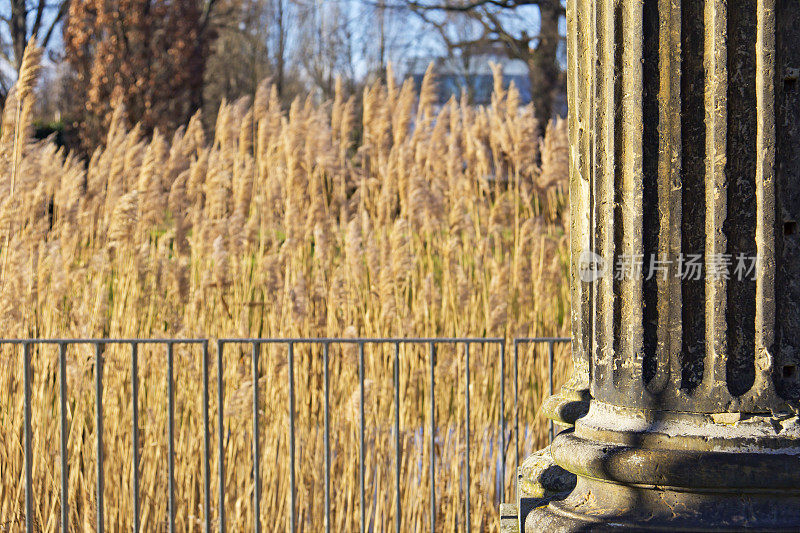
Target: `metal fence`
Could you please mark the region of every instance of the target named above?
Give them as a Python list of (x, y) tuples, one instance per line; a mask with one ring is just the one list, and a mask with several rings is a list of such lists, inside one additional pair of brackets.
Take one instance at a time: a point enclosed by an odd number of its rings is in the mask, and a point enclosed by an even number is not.
[[(430, 492), (429, 499), (431, 532), (436, 528), (436, 468), (435, 439), (436, 435), (435, 384), (436, 348), (442, 344), (463, 346), (465, 357), (464, 407), (466, 414), (466, 483), (465, 506), (466, 524), (470, 524), (470, 347), (477, 345), (496, 347), (499, 358), (501, 380), (500, 403), (505, 407), (507, 342), (504, 338), (230, 338), (217, 340), (218, 450), (218, 526), (220, 533), (226, 529), (225, 510), (224, 411), (221, 407), (224, 401), (223, 355), (227, 345), (249, 345), (251, 349), (252, 386), (252, 453), (254, 529), (259, 532), (261, 479), (259, 436), (259, 355), (264, 345), (285, 345), (288, 357), (290, 480), (290, 529), (296, 530), (295, 435), (295, 347), (302, 345), (321, 345), (324, 371), (324, 447), (325, 451), (324, 496), (325, 530), (330, 531), (331, 481), (329, 348), (333, 345), (350, 345), (358, 348), (360, 528), (363, 533), (367, 527), (365, 496), (365, 386), (364, 355), (366, 345), (388, 345), (394, 348), (393, 392), (394, 396), (394, 446), (396, 530), (401, 532), (400, 511), (401, 449), (400, 436), (400, 345), (426, 345), (429, 353), (430, 435)], [(94, 369), (96, 444), (96, 530), (101, 533), (104, 529), (103, 504), (104, 485), (103, 430), (103, 352), (107, 345), (129, 345), (130, 351), (132, 420), (132, 500), (134, 532), (140, 529), (140, 509), (139, 466), (138, 353), (140, 345), (163, 345), (166, 349), (168, 420), (168, 524), (170, 533), (175, 530), (175, 462), (174, 346), (179, 345), (194, 345), (202, 347), (203, 475), (204, 531), (212, 531), (211, 506), (211, 436), (209, 414), (210, 393), (209, 382), (209, 339), (16, 339), (0, 341), (0, 345), (10, 344), (22, 346), (24, 377), (24, 401), (25, 513), (26, 531), (34, 531), (33, 514), (31, 428), (31, 347), (38, 345), (54, 345), (59, 347), (59, 373), (61, 492), (61, 531), (69, 531), (66, 389), (67, 346), (77, 344), (94, 346)], [(517, 338), (513, 340), (513, 374), (515, 467), (519, 465), (520, 455), (518, 402), (519, 398), (519, 379), (518, 374), (520, 346), (546, 344), (548, 348), (548, 393), (553, 394), (554, 345), (570, 342), (567, 338)], [(506, 450), (506, 417), (502, 408), (498, 422), (500, 426), (500, 450)], [(501, 480), (505, 480), (506, 454), (501, 453)], [(550, 421), (549, 440), (553, 439), (553, 425)], [(499, 497), (504, 498), (502, 482)]]

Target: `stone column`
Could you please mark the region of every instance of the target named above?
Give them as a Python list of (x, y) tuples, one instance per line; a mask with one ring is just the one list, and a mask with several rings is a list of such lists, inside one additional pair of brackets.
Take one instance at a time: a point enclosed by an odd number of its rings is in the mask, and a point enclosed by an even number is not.
[[(548, 400), (544, 411), (561, 423), (575, 425), (557, 436), (549, 451), (557, 465), (577, 475), (576, 488), (521, 517), (524, 531), (582, 531), (607, 528), (800, 530), (800, 231), (800, 0), (569, 0), (567, 11), (571, 162), (573, 353), (576, 374), (561, 394)], [(583, 264), (593, 255), (601, 267), (595, 277)]]

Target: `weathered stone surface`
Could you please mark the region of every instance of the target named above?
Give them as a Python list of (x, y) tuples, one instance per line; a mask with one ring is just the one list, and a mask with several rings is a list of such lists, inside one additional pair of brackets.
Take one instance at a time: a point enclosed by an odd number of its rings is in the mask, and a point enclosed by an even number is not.
[(500, 533), (519, 533), (519, 527), (520, 521), (519, 521), (517, 505), (508, 503), (500, 503)]
[[(558, 434), (548, 451), (532, 456), (520, 469), (520, 521), (526, 531), (659, 530), (800, 530), (800, 236), (797, 225), (800, 213), (800, 2), (785, 0), (567, 0), (568, 97), (569, 101), (573, 351), (575, 375), (559, 394), (547, 400), (542, 409), (551, 418), (570, 428)], [(598, 277), (582, 276), (581, 256), (592, 253), (607, 269)], [(576, 487), (559, 495), (558, 485), (548, 493), (548, 470), (563, 482), (567, 471), (577, 475)], [(700, 273), (686, 275), (690, 259), (700, 264)]]
[(548, 447), (533, 454), (526, 458), (518, 469), (518, 489), (520, 498), (527, 498), (545, 500), (558, 496), (573, 489), (576, 482), (576, 476), (557, 465), (551, 455), (550, 448)]
[(570, 427), (574, 425), (576, 420), (588, 413), (590, 397), (588, 389), (588, 383), (585, 383), (581, 380), (579, 375), (574, 375), (562, 388), (558, 393), (546, 398), (542, 406), (543, 413), (561, 427)]
[(576, 484), (576, 476), (556, 464), (551, 455), (549, 446), (533, 454), (524, 460), (518, 469), (518, 482), (517, 489), (518, 499), (517, 506), (519, 515), (517, 524), (524, 524), (527, 516), (533, 509), (546, 505), (553, 499), (566, 497)]

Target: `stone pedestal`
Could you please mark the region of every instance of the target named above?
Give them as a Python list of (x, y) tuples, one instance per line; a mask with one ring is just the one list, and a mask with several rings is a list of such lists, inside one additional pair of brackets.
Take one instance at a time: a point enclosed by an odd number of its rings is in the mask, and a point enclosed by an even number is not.
[(558, 434), (551, 447), (553, 461), (578, 477), (575, 489), (519, 516), (523, 531), (654, 530), (800, 530), (800, 232), (800, 2), (793, 0), (569, 0), (567, 9), (571, 162), (573, 352), (576, 374), (561, 394), (549, 399), (544, 409), (550, 417), (575, 427)]

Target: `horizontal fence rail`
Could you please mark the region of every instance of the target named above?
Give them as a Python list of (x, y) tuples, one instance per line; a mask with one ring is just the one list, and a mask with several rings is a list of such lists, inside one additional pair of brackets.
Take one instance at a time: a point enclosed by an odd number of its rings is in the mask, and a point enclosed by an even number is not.
[[(324, 531), (332, 530), (331, 505), (332, 498), (330, 369), (331, 346), (357, 348), (358, 384), (358, 504), (360, 531), (375, 530), (367, 515), (366, 470), (365, 363), (367, 347), (383, 346), (391, 349), (393, 410), (391, 424), (393, 440), (395, 530), (401, 532), (401, 471), (402, 465), (400, 372), (401, 346), (414, 346), (427, 351), (428, 381), (428, 472), (430, 483), (428, 500), (430, 530), (435, 532), (437, 515), (436, 464), (437, 433), (436, 406), (437, 348), (446, 345), (462, 350), (464, 365), (465, 456), (463, 490), (464, 529), (469, 530), (471, 522), (470, 491), (471, 470), (470, 459), (471, 432), (470, 425), (470, 348), (478, 346), (496, 351), (500, 375), (499, 408), (498, 412), (499, 446), (499, 497), (504, 500), (507, 460), (506, 372), (507, 341), (503, 338), (226, 338), (216, 340), (218, 493), (216, 529), (226, 531), (226, 453), (224, 354), (235, 347), (249, 351), (252, 384), (251, 449), (253, 529), (261, 532), (262, 466), (259, 419), (263, 392), (258, 382), (263, 378), (259, 359), (265, 347), (272, 346), (285, 350), (287, 366), (289, 455), (289, 529), (294, 532), (298, 527), (296, 460), (296, 416), (295, 351), (299, 346), (321, 349), (322, 365), (324, 456)], [(58, 346), (58, 390), (60, 437), (60, 531), (69, 531), (67, 395), (67, 352), (70, 345), (81, 345), (94, 347), (94, 421), (96, 429), (96, 470), (95, 475), (96, 531), (104, 531), (104, 505), (103, 378), (104, 352), (108, 346), (128, 346), (130, 351), (132, 461), (131, 490), (133, 531), (141, 530), (140, 491), (139, 349), (144, 345), (163, 347), (166, 363), (167, 443), (167, 479), (168, 501), (166, 524), (170, 533), (176, 529), (175, 430), (175, 346), (197, 350), (201, 359), (202, 405), (202, 469), (203, 531), (212, 532), (211, 443), (209, 339), (5, 339), (0, 345), (20, 345), (23, 359), (24, 405), (24, 483), (26, 532), (38, 530), (33, 511), (31, 383), (32, 378), (31, 349), (36, 346)], [(566, 337), (513, 338), (513, 401), (514, 469), (520, 465), (519, 377), (518, 373), (520, 350), (525, 345), (547, 345), (548, 394), (552, 395), (555, 346), (570, 342)], [(552, 420), (549, 427), (549, 441), (553, 438)], [(424, 436), (424, 428), (411, 428)]]

